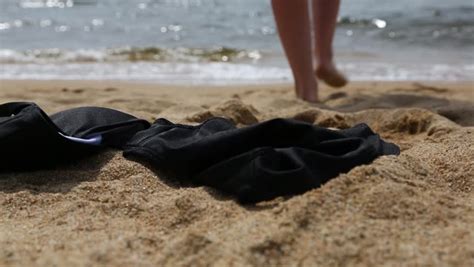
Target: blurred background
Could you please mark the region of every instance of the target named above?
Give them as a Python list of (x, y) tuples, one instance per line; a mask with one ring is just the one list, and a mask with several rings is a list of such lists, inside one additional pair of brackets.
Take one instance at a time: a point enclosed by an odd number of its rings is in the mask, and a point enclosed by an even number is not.
[[(0, 79), (107, 79), (157, 81), (167, 83), (227, 84), (236, 83), (289, 82), (291, 76), (278, 39), (269, 0), (0, 0)], [(352, 80), (474, 80), (474, 0), (400, 0), (396, 1), (364, 0), (343, 0), (335, 42), (337, 62)]]

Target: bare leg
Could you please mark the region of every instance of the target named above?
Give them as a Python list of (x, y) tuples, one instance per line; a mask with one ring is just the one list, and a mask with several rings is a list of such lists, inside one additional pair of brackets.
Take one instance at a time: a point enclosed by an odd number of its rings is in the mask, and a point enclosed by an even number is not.
[(338, 13), (340, 4), (340, 0), (314, 0), (313, 5), (313, 9), (315, 36), (316, 41), (314, 42), (315, 46), (315, 55), (317, 64), (316, 75), (330, 85), (336, 87), (342, 87), (347, 83), (347, 79), (336, 69), (333, 59), (333, 51), (332, 46), (337, 20)]
[(317, 92), (317, 82), (314, 76), (314, 70), (312, 56), (311, 31), (307, 0), (272, 0), (272, 5), (281, 41), (293, 73), (295, 81), (295, 87), (297, 96), (307, 101), (314, 102), (318, 101)]

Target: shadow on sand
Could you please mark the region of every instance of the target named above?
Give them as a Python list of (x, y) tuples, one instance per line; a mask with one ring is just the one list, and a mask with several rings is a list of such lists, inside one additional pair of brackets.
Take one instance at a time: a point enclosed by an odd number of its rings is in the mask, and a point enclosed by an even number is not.
[(34, 194), (45, 193), (65, 193), (70, 191), (76, 186), (85, 181), (95, 181), (100, 173), (101, 168), (109, 162), (115, 155), (119, 151), (108, 150), (84, 159), (80, 160), (76, 163), (58, 166), (54, 169), (39, 170), (35, 171), (15, 172), (6, 172), (0, 173), (0, 192), (9, 193), (13, 193), (23, 191), (29, 191)]
[(394, 93), (375, 96), (361, 94), (357, 94), (353, 96), (349, 96), (343, 92), (337, 92), (332, 94), (323, 101), (323, 108), (341, 112), (355, 112), (377, 108), (384, 108), (388, 109), (395, 108), (423, 108), (434, 112), (462, 126), (474, 126), (474, 103), (466, 101), (452, 100), (430, 96), (401, 93)]

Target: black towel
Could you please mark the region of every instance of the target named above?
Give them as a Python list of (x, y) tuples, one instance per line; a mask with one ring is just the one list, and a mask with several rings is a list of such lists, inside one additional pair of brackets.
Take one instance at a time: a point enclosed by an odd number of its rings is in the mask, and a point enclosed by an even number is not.
[(181, 180), (189, 180), (197, 184), (210, 186), (237, 197), (241, 203), (251, 203), (270, 199), (279, 196), (301, 193), (319, 186), (330, 179), (359, 165), (369, 163), (381, 155), (396, 155), (401, 152), (396, 145), (385, 142), (366, 125), (361, 124), (349, 129), (336, 131), (293, 120), (276, 119), (237, 129), (229, 120), (221, 118), (213, 118), (197, 126), (174, 124), (164, 119), (159, 119), (148, 129), (137, 133), (127, 144), (124, 149), (124, 156), (147, 163), (173, 178)]
[(59, 164), (73, 161), (99, 151), (105, 147), (121, 148), (136, 132), (150, 127), (147, 121), (138, 119), (130, 115), (111, 109), (95, 107), (85, 107), (68, 110), (55, 114), (50, 117), (34, 103), (20, 102), (14, 102), (0, 105), (0, 171), (11, 170), (31, 170), (55, 167)]

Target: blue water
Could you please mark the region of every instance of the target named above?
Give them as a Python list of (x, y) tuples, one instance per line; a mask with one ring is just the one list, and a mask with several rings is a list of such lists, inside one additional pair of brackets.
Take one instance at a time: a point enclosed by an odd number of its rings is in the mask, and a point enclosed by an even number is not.
[[(269, 0), (28, 0), (1, 0), (0, 7), (0, 78), (8, 79), (51, 78), (116, 79), (206, 81), (248, 82), (290, 80), (291, 76), (282, 53)], [(354, 79), (389, 79), (474, 80), (474, 0), (409, 0), (387, 1), (365, 0), (345, 0), (342, 4), (334, 46), (340, 66)]]

